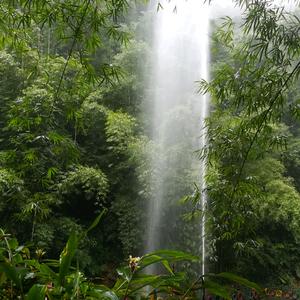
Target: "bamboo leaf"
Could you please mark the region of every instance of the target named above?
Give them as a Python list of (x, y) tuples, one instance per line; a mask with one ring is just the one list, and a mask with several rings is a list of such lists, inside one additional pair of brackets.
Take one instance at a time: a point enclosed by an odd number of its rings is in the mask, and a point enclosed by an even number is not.
[(102, 218), (103, 216), (107, 211), (107, 209), (103, 209), (102, 211), (96, 218), (90, 226), (86, 231), (85, 233), (87, 234), (90, 231), (96, 227)]

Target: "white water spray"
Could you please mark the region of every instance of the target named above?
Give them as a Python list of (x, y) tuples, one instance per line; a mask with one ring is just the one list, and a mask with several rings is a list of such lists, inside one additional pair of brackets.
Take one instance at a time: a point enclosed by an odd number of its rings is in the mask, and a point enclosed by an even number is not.
[[(152, 136), (155, 146), (151, 154), (152, 168), (151, 183), (151, 199), (148, 210), (149, 218), (148, 222), (146, 251), (150, 252), (162, 248), (176, 248), (176, 239), (183, 239), (177, 235), (176, 228), (181, 217), (177, 212), (176, 203), (180, 197), (189, 193), (192, 182), (200, 182), (200, 188), (202, 192), (201, 209), (205, 210), (206, 202), (205, 184), (204, 180), (205, 172), (205, 162), (200, 162), (194, 158), (194, 151), (205, 145), (206, 141), (206, 132), (204, 128), (204, 121), (208, 112), (208, 95), (203, 96), (197, 93), (197, 86), (196, 81), (209, 79), (209, 6), (200, 0), (173, 1), (160, 1), (163, 8), (154, 16), (152, 73), (148, 88), (153, 90), (149, 97), (150, 109), (152, 116)], [(205, 218), (204, 213), (201, 222), (201, 239), (202, 267), (202, 273), (205, 274)], [(194, 230), (193, 234), (198, 235)]]
[[(182, 196), (189, 194), (191, 190), (185, 188), (193, 182), (199, 182), (201, 197), (200, 207), (203, 212), (201, 220), (201, 229), (190, 230), (188, 240), (194, 240), (198, 238), (202, 260), (201, 272), (203, 276), (207, 272), (205, 264), (206, 258), (206, 242), (205, 215), (207, 200), (205, 177), (205, 161), (200, 162), (191, 158), (194, 151), (205, 146), (207, 142), (204, 121), (208, 113), (209, 96), (196, 94), (197, 86), (195, 82), (201, 79), (209, 80), (209, 24), (210, 14), (214, 19), (226, 16), (240, 17), (241, 12), (238, 6), (234, 6), (234, 0), (216, 0), (212, 1), (213, 10), (204, 0), (160, 0), (162, 7), (158, 13), (154, 12), (152, 54), (153, 52), (151, 78), (147, 88), (149, 104), (148, 112), (152, 118), (151, 132), (154, 146), (150, 155), (152, 166), (150, 185), (151, 202), (149, 201), (148, 213), (149, 217), (146, 235), (146, 252), (166, 248), (186, 250), (178, 241), (184, 239), (180, 234), (183, 230), (180, 221), (180, 210), (176, 209), (176, 202)], [(274, 5), (280, 5), (285, 4), (287, 10), (294, 8), (286, 5), (287, 0), (274, 0)], [(156, 6), (159, 0), (153, 0)]]
[[(206, 171), (206, 160), (200, 161), (200, 163), (201, 203), (202, 218), (201, 223), (201, 243), (202, 265), (202, 276), (206, 273), (205, 265), (206, 259), (206, 229), (205, 225), (206, 221), (205, 212), (206, 214), (207, 196), (205, 179)], [(208, 7), (202, 11), (207, 16), (203, 18), (201, 40), (201, 44), (200, 53), (201, 57), (200, 72), (200, 78), (209, 81), (209, 60), (210, 62), (209, 53), (209, 14)], [(207, 142), (207, 129), (205, 125), (205, 120), (208, 114), (209, 94), (205, 93), (207, 94), (202, 95), (202, 103), (200, 113), (201, 111), (200, 119), (201, 125), (200, 148), (203, 149)]]

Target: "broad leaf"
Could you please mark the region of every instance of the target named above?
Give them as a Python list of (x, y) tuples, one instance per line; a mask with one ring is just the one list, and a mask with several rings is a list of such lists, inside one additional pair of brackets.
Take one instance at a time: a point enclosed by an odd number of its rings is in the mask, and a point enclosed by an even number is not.
[(146, 267), (155, 263), (162, 262), (162, 263), (168, 271), (172, 274), (173, 272), (169, 264), (170, 262), (181, 261), (197, 261), (200, 259), (199, 258), (190, 254), (181, 251), (169, 250), (159, 250), (143, 256), (139, 264), (140, 269), (142, 269)]
[(70, 266), (79, 242), (78, 238), (74, 232), (72, 232), (66, 245), (60, 256), (59, 281), (61, 285), (62, 284), (63, 284), (64, 279), (67, 274), (69, 271)]
[(212, 294), (223, 298), (226, 299), (230, 300), (232, 295), (231, 289), (226, 287), (225, 286), (210, 280), (206, 279), (204, 282), (204, 288)]
[(33, 285), (29, 291), (25, 299), (28, 300), (44, 300), (46, 295), (47, 287), (45, 285), (41, 285), (38, 284), (34, 285)]
[(225, 272), (215, 275), (218, 277), (224, 278), (237, 283), (241, 285), (246, 287), (255, 289), (256, 291), (260, 293), (263, 291), (261, 287), (255, 283), (248, 280), (235, 274), (230, 273), (226, 272)]
[(96, 289), (92, 289), (91, 291), (87, 293), (90, 296), (96, 298), (94, 299), (109, 300), (119, 300), (118, 296), (112, 291), (108, 289), (106, 290)]

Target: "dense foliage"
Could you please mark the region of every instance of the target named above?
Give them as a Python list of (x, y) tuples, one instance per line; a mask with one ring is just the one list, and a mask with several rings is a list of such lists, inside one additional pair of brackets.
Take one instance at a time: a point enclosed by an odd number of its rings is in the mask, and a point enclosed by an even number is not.
[[(211, 117), (207, 120), (209, 144), (204, 152), (209, 162), (207, 178), (210, 201), (209, 206), (212, 254), (212, 260), (216, 260), (215, 267), (220, 270), (234, 270), (266, 284), (285, 283), (299, 275), (299, 207), (300, 203), (299, 186), (297, 180), (297, 152), (294, 147), (298, 140), (298, 93), (296, 87), (300, 73), (299, 52), (299, 20), (296, 12), (292, 14), (265, 1), (254, 1), (248, 5), (241, 21), (237, 19), (237, 26), (229, 17), (214, 34), (213, 53), (214, 61), (212, 81), (209, 83), (201, 82), (201, 88), (211, 93), (213, 102)], [(235, 29), (239, 25), (243, 31)], [(296, 160), (291, 164), (291, 157)]]
[[(141, 149), (148, 140), (140, 134), (136, 119), (128, 113), (139, 112), (140, 84), (137, 80), (139, 70), (132, 63), (143, 50), (143, 44), (129, 40), (125, 26), (118, 23), (127, 6), (126, 1), (114, 2), (99, 3), (88, 1), (49, 2), (31, 1), (1, 1), (2, 26), (1, 75), (1, 204), (0, 211), (1, 227), (17, 236), (23, 243), (28, 242), (46, 252), (46, 257), (57, 256), (71, 231), (83, 232), (87, 225), (104, 207), (110, 211), (105, 220), (106, 226), (85, 239), (81, 253), (80, 266), (94, 276), (104, 267), (108, 273), (123, 257), (141, 248), (142, 242), (137, 228), (141, 217), (137, 167), (143, 156)], [(121, 46), (126, 40), (128, 47)]]
[[(198, 255), (198, 223), (187, 223), (200, 215), (185, 201), (192, 198), (197, 209), (201, 191), (197, 190), (193, 196), (183, 198), (184, 206), (178, 205), (178, 200), (191, 192), (193, 173), (198, 169), (184, 170), (177, 160), (190, 163), (191, 158), (185, 154), (191, 146), (183, 140), (173, 142), (169, 150), (173, 157), (164, 180), (150, 167), (149, 152), (160, 165), (159, 146), (152, 141), (149, 126), (151, 119), (142, 109), (149, 104), (145, 93), (151, 49), (148, 34), (151, 18), (144, 10), (144, 6), (134, 1), (47, 0), (5, 1), (0, 2), (0, 226), (0, 297), (42, 299), (47, 295), (51, 299), (123, 299), (145, 292), (145, 286), (164, 291), (173, 298), (196, 297), (198, 291), (204, 288), (221, 297), (229, 298), (232, 291), (224, 281), (228, 279), (249, 287), (259, 288), (246, 280), (228, 273), (210, 274), (204, 283), (202, 275), (191, 279), (191, 264), (196, 257), (177, 251), (161, 251), (130, 260), (131, 265), (115, 271), (117, 266), (131, 254), (144, 253), (146, 220), (145, 209), (152, 193), (150, 183), (153, 179), (167, 187), (167, 211), (186, 214), (180, 220), (165, 220), (161, 227), (168, 235), (169, 247), (182, 247)], [(214, 27), (212, 34), (212, 79), (209, 83), (201, 81), (201, 90), (212, 95), (211, 115), (208, 119), (208, 145), (200, 153), (208, 162), (206, 181), (209, 200), (207, 210), (209, 267), (212, 272), (235, 272), (263, 284), (296, 284), (300, 277), (300, 228), (299, 221), (300, 207), (299, 94), (300, 56), (298, 12), (288, 13), (266, 1), (235, 1), (244, 11), (242, 19), (235, 22), (229, 18)], [(166, 119), (167, 128), (194, 113), (185, 106)], [(168, 274), (144, 275), (141, 269), (160, 261)], [(175, 267), (186, 272), (174, 272), (173, 262), (188, 260)], [(97, 227), (101, 211), (108, 211)], [(188, 135), (195, 124), (191, 122), (186, 131)], [(96, 222), (90, 227), (91, 221), (96, 218)], [(149, 86), (148, 94), (154, 93)]]
[[(80, 235), (72, 232), (58, 260), (42, 260), (43, 251), (36, 251), (35, 258), (30, 256), (30, 250), (26, 247), (19, 245), (17, 240), (1, 230), (0, 237), (0, 254), (1, 288), (0, 293), (1, 299), (24, 299), (28, 300), (61, 299), (101, 299), (105, 300), (132, 299), (138, 298), (143, 299), (156, 298), (158, 293), (166, 295), (170, 299), (182, 299), (199, 297), (204, 290), (229, 300), (234, 290), (228, 283), (234, 283), (245, 287), (255, 289), (260, 293), (262, 292), (258, 285), (234, 274), (229, 273), (211, 274), (200, 276), (192, 282), (185, 272), (178, 272), (173, 269), (180, 263), (198, 261), (197, 257), (180, 251), (162, 250), (139, 257), (129, 257), (128, 264), (117, 269), (118, 277), (112, 287), (94, 282), (86, 278), (84, 274), (78, 269), (78, 253), (79, 241), (97, 226), (104, 212), (97, 217), (89, 228)], [(165, 270), (165, 274), (160, 275), (152, 274), (145, 274), (145, 270), (154, 264), (160, 264)], [(72, 268), (71, 261), (77, 259), (77, 268)]]

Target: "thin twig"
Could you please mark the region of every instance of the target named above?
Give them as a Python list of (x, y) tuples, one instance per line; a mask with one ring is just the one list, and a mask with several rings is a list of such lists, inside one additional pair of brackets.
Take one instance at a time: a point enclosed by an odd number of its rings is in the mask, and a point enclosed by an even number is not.
[(128, 295), (130, 285), (136, 270), (136, 269), (134, 270), (133, 271), (127, 285), (123, 299), (124, 300), (126, 300)]

